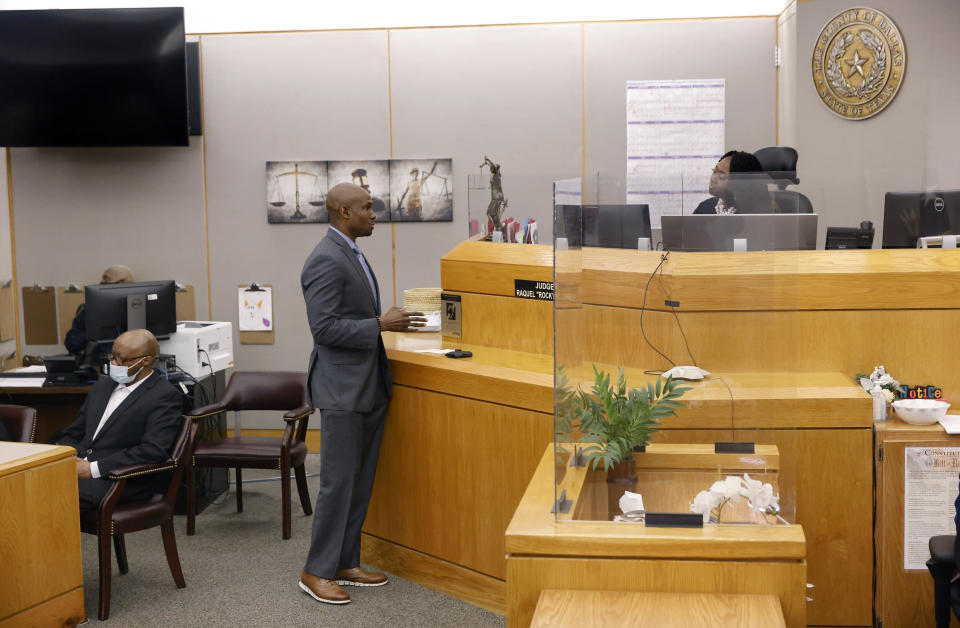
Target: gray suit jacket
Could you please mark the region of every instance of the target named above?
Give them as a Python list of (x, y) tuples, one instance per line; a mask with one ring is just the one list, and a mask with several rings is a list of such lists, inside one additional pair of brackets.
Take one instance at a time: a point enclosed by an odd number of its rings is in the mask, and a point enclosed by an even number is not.
[(319, 409), (365, 412), (371, 409), (377, 397), (378, 375), (385, 394), (389, 397), (392, 391), (388, 363), (376, 318), (379, 314), (377, 298), (355, 253), (340, 235), (330, 230), (307, 258), (301, 274), (301, 284), (314, 343), (308, 370), (308, 379), (311, 405)]

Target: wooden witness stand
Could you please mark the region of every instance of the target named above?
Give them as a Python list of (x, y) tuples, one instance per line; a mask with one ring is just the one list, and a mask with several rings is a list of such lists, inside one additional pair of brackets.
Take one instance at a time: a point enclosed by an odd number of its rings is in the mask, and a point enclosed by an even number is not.
[(84, 620), (84, 600), (82, 582), (81, 550), (75, 456), (75, 450), (69, 447), (18, 443), (0, 442), (0, 499), (4, 512), (0, 529), (0, 564), (4, 567), (0, 581), (0, 626), (74, 626)]
[[(748, 440), (778, 447), (782, 463), (780, 486), (806, 537), (806, 581), (813, 584), (805, 620), (811, 625), (871, 625), (873, 621), (873, 429), (870, 398), (851, 382), (855, 373), (886, 363), (903, 382), (941, 384), (946, 398), (960, 398), (960, 383), (942, 381), (960, 347), (960, 338), (944, 337), (934, 353), (916, 349), (928, 344), (929, 330), (955, 328), (960, 300), (960, 255), (933, 250), (813, 251), (766, 253), (672, 253), (651, 289), (644, 318), (645, 334), (668, 356), (688, 355), (662, 287), (681, 305), (677, 313), (698, 363), (714, 374), (683, 397), (689, 403), (654, 436), (658, 443), (712, 443), (719, 440)], [(508, 576), (504, 533), (553, 435), (553, 303), (514, 297), (514, 279), (553, 282), (553, 250), (547, 246), (463, 242), (441, 260), (442, 290), (462, 296), (462, 342), (432, 334), (384, 334), (395, 383), (395, 396), (387, 422), (375, 488), (365, 528), (364, 561), (497, 612), (506, 613)], [(645, 282), (660, 261), (660, 253), (584, 248), (582, 255), (580, 328), (569, 335), (582, 339), (583, 364), (594, 362), (608, 370), (624, 365), (631, 386), (642, 381), (642, 370), (666, 367), (642, 339), (638, 323)], [(461, 361), (413, 351), (439, 346), (472, 350), (475, 357)], [(892, 291), (875, 288), (898, 283), (913, 286), (909, 303)]]
[[(659, 528), (629, 523), (584, 520), (582, 510), (596, 507), (587, 494), (592, 485), (587, 476), (597, 473), (581, 467), (567, 469), (563, 484), (575, 510), (573, 514), (554, 516), (549, 512), (554, 499), (555, 451), (549, 445), (507, 530), (507, 621), (510, 626), (529, 626), (541, 591), (548, 589), (669, 592), (770, 594), (776, 596), (788, 626), (806, 626), (805, 590), (806, 574), (804, 533), (800, 526), (772, 525), (728, 525), (697, 528)], [(646, 453), (664, 473), (698, 466), (683, 459), (716, 457), (709, 445), (696, 452), (692, 446), (650, 445)], [(704, 468), (700, 485), (706, 488), (715, 479), (709, 468)], [(673, 482), (661, 497), (671, 498), (683, 490)], [(646, 499), (648, 485), (641, 479), (638, 483)]]

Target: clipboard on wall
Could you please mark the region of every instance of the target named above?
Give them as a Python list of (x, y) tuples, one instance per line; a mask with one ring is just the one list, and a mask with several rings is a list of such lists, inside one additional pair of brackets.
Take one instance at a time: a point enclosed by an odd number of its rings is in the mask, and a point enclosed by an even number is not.
[(16, 351), (15, 351), (1, 357), (0, 360), (0, 370), (4, 371), (8, 371), (12, 370), (17, 367)]
[[(240, 330), (238, 325), (238, 333), (240, 344), (258, 344), (263, 345), (270, 344), (274, 344), (274, 338), (275, 322), (274, 320), (273, 328), (267, 331), (250, 331)], [(272, 293), (272, 284), (259, 284), (252, 282), (251, 284), (239, 285), (238, 288), (242, 289), (244, 293), (250, 293), (263, 292), (262, 288), (270, 288)]]
[(26, 345), (57, 345), (61, 343), (57, 333), (57, 321), (56, 292), (54, 287), (34, 285), (21, 288)]
[(16, 311), (14, 305), (14, 290), (12, 284), (12, 278), (0, 283), (0, 342), (6, 341), (15, 338), (17, 321), (16, 318)]
[(84, 303), (85, 297), (85, 292), (83, 287), (76, 284), (69, 284), (67, 287), (57, 287), (57, 301), (59, 328), (59, 342), (62, 343), (67, 333), (71, 328), (78, 309)]
[(197, 320), (196, 316), (195, 295), (194, 286), (176, 283), (175, 295), (176, 313), (176, 321), (190, 321)]

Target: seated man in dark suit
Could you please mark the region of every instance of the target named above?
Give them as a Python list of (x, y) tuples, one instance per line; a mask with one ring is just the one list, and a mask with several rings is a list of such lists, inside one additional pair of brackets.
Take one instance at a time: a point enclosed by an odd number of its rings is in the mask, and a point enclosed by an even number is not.
[[(167, 459), (169, 450), (181, 424), (183, 408), (180, 393), (162, 376), (153, 372), (153, 365), (158, 353), (158, 342), (148, 330), (129, 330), (114, 341), (108, 376), (101, 376), (90, 391), (80, 410), (76, 421), (61, 434), (58, 444), (75, 447), (77, 453), (80, 511), (96, 510), (112, 483), (107, 476), (114, 469), (133, 464), (158, 463)], [(147, 500), (154, 492), (162, 491), (169, 479), (154, 474), (142, 479), (128, 479), (121, 501)]]

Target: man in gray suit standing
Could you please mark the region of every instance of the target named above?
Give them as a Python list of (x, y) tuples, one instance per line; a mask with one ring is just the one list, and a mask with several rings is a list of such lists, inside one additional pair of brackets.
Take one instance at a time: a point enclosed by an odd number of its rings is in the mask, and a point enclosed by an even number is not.
[(372, 235), (376, 218), (369, 192), (356, 185), (342, 182), (329, 191), (326, 202), (330, 224), (328, 232), (307, 258), (300, 277), (314, 345), (307, 374), (311, 403), (321, 411), (321, 484), (317, 497), (310, 548), (299, 587), (317, 601), (334, 604), (348, 604), (350, 597), (340, 586), (381, 586), (388, 581), (384, 574), (368, 572), (360, 567), (360, 536), (372, 489), (385, 418), (392, 390), (389, 368), (380, 332), (385, 331), (406, 331), (425, 324), (423, 314), (394, 307), (380, 317), (380, 297), (376, 277), (357, 246), (356, 238)]

